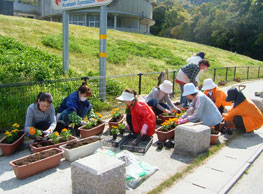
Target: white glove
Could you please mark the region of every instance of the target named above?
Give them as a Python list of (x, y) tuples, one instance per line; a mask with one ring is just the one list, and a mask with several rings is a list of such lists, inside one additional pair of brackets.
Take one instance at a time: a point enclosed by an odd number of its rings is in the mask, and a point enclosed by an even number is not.
[(147, 133), (148, 125), (146, 124), (145, 123), (142, 127), (141, 131), (140, 132), (141, 135), (146, 135)]

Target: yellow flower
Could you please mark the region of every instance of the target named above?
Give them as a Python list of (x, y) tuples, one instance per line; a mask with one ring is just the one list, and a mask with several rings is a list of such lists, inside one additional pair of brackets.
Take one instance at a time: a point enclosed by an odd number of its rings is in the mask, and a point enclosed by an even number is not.
[(121, 110), (119, 108), (116, 108), (112, 110), (115, 111), (115, 112)]
[(18, 129), (15, 129), (10, 132), (15, 133), (19, 131)]
[(54, 135), (59, 136), (59, 133), (57, 132), (54, 133), (56, 134)]
[(66, 132), (68, 130), (65, 128), (61, 130), (63, 131), (61, 132)]
[(5, 132), (5, 134), (9, 137), (13, 135), (8, 131)]
[(112, 128), (117, 129), (118, 127), (113, 125)]
[(103, 116), (99, 113), (95, 113), (101, 118)]

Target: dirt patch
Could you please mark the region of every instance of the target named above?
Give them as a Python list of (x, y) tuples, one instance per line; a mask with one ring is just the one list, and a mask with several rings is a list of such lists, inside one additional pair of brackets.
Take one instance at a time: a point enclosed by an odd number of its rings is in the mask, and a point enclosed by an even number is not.
[(65, 147), (65, 148), (70, 149), (71, 149), (85, 145), (98, 141), (102, 140), (99, 138), (100, 139), (96, 138), (89, 138), (91, 139), (86, 139), (78, 141), (79, 142), (74, 142), (68, 143)]
[[(51, 145), (52, 145), (56, 144), (50, 140), (41, 140), (43, 141), (36, 142), (33, 144), (31, 145), (37, 148), (43, 147)], [(74, 139), (73, 137), (69, 137), (69, 140), (66, 140), (60, 139), (58, 145), (60, 143)]]
[(34, 162), (47, 158), (60, 152), (61, 151), (57, 150), (53, 149), (55, 150), (49, 150), (37, 153), (22, 159), (18, 161), (14, 162), (15, 165), (20, 166), (28, 164)]
[(124, 115), (121, 115), (115, 118), (113, 118), (108, 122), (118, 122), (122, 120), (123, 116)]

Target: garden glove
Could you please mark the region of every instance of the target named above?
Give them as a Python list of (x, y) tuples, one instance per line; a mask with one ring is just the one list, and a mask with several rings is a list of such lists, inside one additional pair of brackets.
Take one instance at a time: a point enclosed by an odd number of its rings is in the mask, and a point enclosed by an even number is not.
[(183, 119), (181, 116), (178, 120), (178, 124), (183, 124), (187, 122), (189, 122), (188, 118)]
[(171, 114), (171, 111), (167, 109), (165, 109), (164, 112), (167, 113)]
[(146, 124), (145, 123), (142, 127), (141, 131), (140, 132), (141, 135), (146, 135), (147, 133), (148, 125)]

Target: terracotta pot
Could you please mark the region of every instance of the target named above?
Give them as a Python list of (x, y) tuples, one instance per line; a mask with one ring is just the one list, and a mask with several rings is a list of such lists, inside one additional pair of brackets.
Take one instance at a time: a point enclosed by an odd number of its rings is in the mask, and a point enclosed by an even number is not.
[(218, 139), (221, 133), (220, 132), (217, 134), (211, 134), (210, 137), (210, 145), (216, 145), (218, 141)]
[(175, 129), (175, 128), (169, 131), (165, 132), (166, 131), (161, 131), (162, 126), (161, 128), (160, 126), (156, 131), (157, 136), (159, 140), (159, 141), (164, 142), (166, 140), (174, 137)]
[(172, 118), (176, 118), (176, 116), (164, 116), (161, 114), (160, 116), (162, 124), (164, 121), (165, 123), (165, 121), (170, 119), (170, 118), (174, 119)]
[(52, 145), (50, 145), (42, 147), (35, 147), (34, 145), (35, 143), (30, 144), (30, 146), (34, 153), (49, 149), (54, 148), (59, 148), (59, 146), (63, 145), (68, 143), (77, 141), (77, 138), (73, 136), (69, 136), (70, 139), (67, 141), (59, 143)]
[(103, 120), (102, 124), (99, 125), (90, 129), (86, 129), (85, 127), (87, 126), (84, 125), (78, 128), (78, 129), (80, 132), (82, 138), (88, 137), (92, 136), (97, 135), (103, 132), (105, 126), (105, 122)]
[(19, 139), (12, 143), (11, 144), (3, 143), (6, 137), (3, 137), (0, 141), (0, 146), (2, 150), (3, 155), (10, 155), (20, 146), (24, 139), (25, 134), (23, 131), (22, 134)]
[(124, 114), (118, 122), (114, 122), (110, 121), (108, 122), (110, 130), (111, 128), (112, 130), (112, 126), (116, 126), (117, 128), (118, 124), (119, 124), (123, 123), (125, 119)]
[[(63, 151), (57, 148), (54, 148), (47, 150), (37, 153), (32, 154), (28, 156), (23, 157), (12, 161), (9, 163), (13, 168), (15, 174), (18, 179), (23, 179), (39, 173), (48, 169), (58, 166), (62, 157)], [(31, 156), (33, 156), (41, 153), (50, 151), (51, 150), (57, 150), (59, 153), (56, 154), (40, 160), (24, 165), (20, 166), (18, 166), (14, 163), (17, 162), (18, 162)]]
[[(65, 148), (66, 144), (59, 147), (64, 151), (64, 155), (63, 153), (65, 159), (71, 162), (76, 160), (80, 158), (88, 156), (94, 153), (98, 148), (102, 147), (102, 143), (101, 141), (98, 141), (94, 142), (71, 149)], [(91, 137), (90, 137), (79, 140), (80, 141), (86, 140), (87, 139), (91, 139), (95, 138), (96, 139), (100, 139), (99, 137), (95, 136)]]

